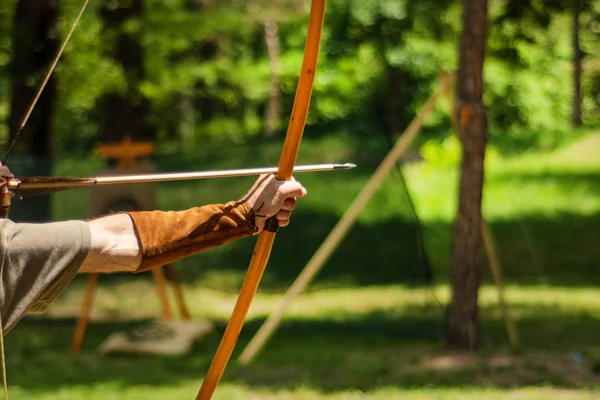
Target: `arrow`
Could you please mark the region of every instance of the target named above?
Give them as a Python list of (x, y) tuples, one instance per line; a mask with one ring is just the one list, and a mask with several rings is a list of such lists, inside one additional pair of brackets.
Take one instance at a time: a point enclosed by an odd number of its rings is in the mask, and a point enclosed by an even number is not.
[[(27, 177), (10, 179), (7, 187), (21, 197), (44, 194), (67, 190), (102, 185), (125, 184), (193, 180), (250, 176), (277, 173), (277, 167), (264, 167), (258, 168), (223, 170), (165, 173), (124, 175), (114, 176), (101, 176), (85, 178), (75, 177)], [(298, 166), (294, 167), (294, 173), (317, 172), (356, 168), (356, 165), (351, 163), (337, 164), (331, 164), (317, 164)]]

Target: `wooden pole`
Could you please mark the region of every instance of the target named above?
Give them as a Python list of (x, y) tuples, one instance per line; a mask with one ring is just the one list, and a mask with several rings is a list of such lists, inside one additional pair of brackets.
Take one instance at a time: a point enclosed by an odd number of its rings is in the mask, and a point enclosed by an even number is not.
[(173, 321), (173, 316), (168, 298), (168, 294), (165, 276), (164, 274), (163, 267), (157, 267), (152, 270), (153, 277), (155, 282), (160, 303), (161, 309), (162, 318), (167, 321)]
[(502, 277), (501, 266), (497, 254), (494, 242), (489, 226), (486, 221), (482, 218), (481, 228), (482, 236), (490, 267), (497, 290), (499, 306), (502, 318), (505, 324), (509, 343), (512, 349), (517, 349), (519, 346), (519, 338), (517, 330), (510, 315), (508, 307), (505, 301), (504, 290), (504, 286)]
[(451, 80), (442, 79), (440, 86), (423, 107), (419, 113), (400, 137), (392, 149), (387, 155), (362, 190), (319, 248), (284, 296), (277, 309), (272, 313), (249, 343), (237, 361), (244, 365), (250, 363), (278, 326), (291, 303), (306, 287), (338, 246), (353, 225), (359, 214), (401, 157), (405, 154), (414, 139), (420, 130), (426, 117), (433, 111), (438, 98), (448, 90)]
[(173, 290), (180, 314), (182, 320), (191, 320), (191, 315), (187, 306), (183, 292), (175, 268), (173, 264), (166, 264), (165, 267), (165, 271), (167, 278), (170, 282)]
[(98, 282), (98, 273), (91, 273), (88, 280), (81, 310), (74, 333), (71, 349), (73, 353), (78, 354), (80, 353), (91, 313), (92, 308)]

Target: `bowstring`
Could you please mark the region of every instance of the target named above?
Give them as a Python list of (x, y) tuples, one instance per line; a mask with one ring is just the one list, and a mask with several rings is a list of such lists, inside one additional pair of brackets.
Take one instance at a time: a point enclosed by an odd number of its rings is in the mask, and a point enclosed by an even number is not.
[(84, 12), (88, 5), (90, 0), (85, 0), (66, 37), (53, 60), (51, 65), (46, 74), (33, 99), (29, 105), (20, 123), (16, 133), (8, 149), (4, 159), (1, 165), (6, 165), (10, 154), (17, 140), (28, 121), (41, 95), (47, 84), (57, 65), (79, 22)]
[(8, 400), (8, 388), (7, 377), (5, 352), (4, 339), (4, 332), (2, 316), (0, 311), (0, 352), (2, 367), (2, 374), (3, 382), (4, 396), (5, 400)]
[[(89, 4), (90, 0), (84, 0), (84, 2), (68, 33), (53, 60), (45, 76), (34, 97), (28, 107), (21, 121), (17, 131), (8, 149), (4, 159), (1, 165), (6, 165), (10, 154), (17, 140), (28, 121), (42, 93), (45, 88), (59, 61), (76, 28), (80, 21), (84, 12)], [(4, 339), (4, 330), (1, 312), (0, 313), (0, 353), (4, 394), (4, 399), (8, 400), (8, 389), (5, 352)]]

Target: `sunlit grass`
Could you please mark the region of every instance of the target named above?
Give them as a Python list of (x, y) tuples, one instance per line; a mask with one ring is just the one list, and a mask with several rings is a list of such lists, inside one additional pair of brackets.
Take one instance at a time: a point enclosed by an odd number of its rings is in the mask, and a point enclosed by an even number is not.
[[(354, 288), (332, 288), (310, 291), (296, 299), (286, 314), (286, 320), (296, 324), (372, 324), (386, 330), (391, 328), (388, 324), (417, 324), (415, 330), (423, 323), (437, 328), (424, 337), (442, 337), (441, 325), (444, 317), (444, 308), (449, 300), (450, 293), (448, 285), (438, 285), (431, 288), (396, 285)], [(594, 346), (594, 325), (586, 326), (595, 315), (600, 315), (600, 303), (597, 298), (597, 290), (593, 287), (586, 288), (510, 285), (505, 294), (513, 317), (522, 332), (523, 348), (546, 348), (579, 350)], [(156, 318), (160, 309), (156, 297), (147, 295), (155, 290), (149, 280), (135, 282), (113, 284), (101, 287), (97, 297), (94, 314), (97, 321), (107, 321)], [(201, 285), (184, 285), (187, 301), (194, 316), (224, 323), (228, 320), (237, 298), (237, 293), (228, 293), (206, 288)], [(502, 348), (506, 347), (498, 304), (498, 293), (495, 286), (485, 284), (480, 291), (479, 303), (484, 321), (484, 335), (491, 335), (495, 338), (487, 343), (490, 351), (500, 344)], [(251, 321), (262, 321), (278, 306), (281, 299), (281, 294), (259, 293), (255, 298), (247, 319)], [(70, 289), (52, 308), (47, 315), (56, 317), (76, 315), (83, 295), (81, 287)], [(556, 341), (560, 335), (568, 333), (569, 338), (577, 338), (578, 343)]]
[[(526, 154), (513, 157), (493, 158), (486, 163), (486, 174), (483, 210), (484, 216), (489, 220), (522, 218), (532, 214), (552, 217), (565, 212), (581, 215), (589, 215), (600, 212), (600, 198), (598, 184), (600, 169), (600, 134), (594, 134), (569, 147), (554, 152)], [(458, 165), (436, 166), (425, 163), (415, 163), (405, 166), (408, 185), (415, 200), (415, 204), (421, 218), (426, 221), (452, 221), (457, 210)]]
[[(378, 312), (391, 312), (398, 315), (419, 308), (428, 308), (436, 312), (442, 308), (439, 303), (444, 304), (449, 301), (450, 291), (448, 285), (437, 285), (433, 287), (412, 287), (401, 285), (388, 285), (354, 288), (332, 288), (313, 290), (300, 296), (293, 304), (287, 316), (297, 319), (327, 319), (347, 316), (355, 318)], [(562, 314), (581, 313), (600, 313), (597, 289), (593, 286), (576, 288), (538, 285), (509, 285), (506, 289), (506, 296), (516, 312), (516, 316), (529, 314), (543, 308), (552, 309)], [(122, 318), (134, 317), (139, 318), (155, 316), (158, 308), (157, 298), (147, 296), (155, 290), (151, 280), (141, 278), (134, 281), (114, 282), (99, 287), (95, 308), (95, 316), (115, 318), (120, 313)], [(184, 285), (187, 300), (194, 314), (200, 317), (218, 320), (227, 320), (237, 297), (237, 293), (206, 288), (201, 284)], [(49, 311), (47, 315), (73, 315), (78, 309), (83, 292), (83, 286), (78, 285), (71, 288), (60, 297)], [(250, 318), (260, 319), (265, 317), (277, 306), (281, 299), (281, 294), (258, 293), (248, 314)], [(480, 288), (479, 303), (482, 308), (497, 308), (497, 291), (494, 285), (485, 285)]]
[[(290, 390), (280, 389), (260, 389), (248, 390), (246, 386), (225, 383), (220, 386), (213, 399), (218, 400), (379, 400), (387, 399), (430, 400), (499, 400), (509, 398), (513, 400), (545, 400), (549, 399), (572, 400), (596, 400), (596, 392), (581, 390), (542, 388), (532, 387), (528, 388), (504, 390), (498, 389), (485, 389), (474, 387), (466, 387), (458, 389), (439, 389), (433, 388), (404, 390), (393, 387), (384, 387), (366, 393), (358, 390), (351, 390), (333, 393), (320, 391), (305, 387)], [(174, 400), (188, 400), (198, 391), (198, 382), (182, 382), (175, 387), (163, 387), (159, 388), (139, 386), (124, 388), (108, 384), (99, 384), (82, 387), (68, 387), (56, 392), (39, 394), (24, 390), (15, 390), (11, 392), (11, 398), (18, 399), (52, 400), (109, 399), (145, 400), (151, 398), (156, 398)]]
[[(483, 286), (480, 298), (484, 343), (481, 355), (459, 355), (442, 351), (442, 324), (444, 312), (432, 296), (431, 289), (393, 285), (361, 288), (332, 288), (313, 291), (298, 297), (281, 330), (276, 333), (254, 364), (246, 368), (236, 364), (235, 359), (261, 320), (280, 302), (281, 295), (259, 293), (254, 301), (245, 330), (215, 399), (287, 399), (291, 400), (368, 399), (504, 399), (594, 399), (592, 389), (600, 389), (590, 368), (600, 355), (596, 337), (600, 307), (594, 287), (558, 288), (539, 286), (508, 286), (507, 299), (521, 336), (522, 350), (514, 355), (508, 348), (498, 309), (495, 286)], [(101, 357), (92, 351), (108, 332), (127, 327), (158, 314), (158, 304), (148, 294), (155, 290), (150, 282), (139, 280), (133, 283), (101, 287), (83, 354), (79, 357), (68, 353), (71, 325), (48, 325), (46, 336), (38, 337), (40, 324), (23, 324), (15, 330), (9, 356), (11, 367), (18, 369), (33, 361), (42, 369), (50, 364), (60, 366), (57, 370), (28, 370), (11, 390), (13, 397), (19, 399), (142, 399), (151, 396), (173, 399), (186, 399), (195, 394), (220, 337), (220, 333), (210, 336), (188, 356), (164, 358), (152, 357)], [(211, 318), (222, 331), (237, 294), (205, 289), (199, 285), (185, 285), (186, 296), (195, 319)], [(50, 310), (48, 316), (73, 316), (82, 295), (80, 288), (72, 288)], [(445, 284), (432, 288), (442, 305), (448, 301), (449, 290)], [(42, 391), (18, 383), (29, 376), (36, 376)], [(584, 361), (580, 365), (570, 360), (573, 352), (582, 354)], [(23, 358), (24, 354), (34, 354), (36, 347), (45, 349), (43, 353)], [(51, 351), (43, 341), (51, 339), (56, 342)]]

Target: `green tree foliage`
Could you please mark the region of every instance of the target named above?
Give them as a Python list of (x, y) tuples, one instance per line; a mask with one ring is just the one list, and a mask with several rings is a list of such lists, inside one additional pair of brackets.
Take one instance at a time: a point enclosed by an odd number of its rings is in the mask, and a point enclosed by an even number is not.
[(582, 84), (584, 93), (583, 106), (584, 122), (597, 124), (600, 120), (600, 1), (591, 2), (589, 11), (583, 14), (581, 23), (582, 27), (581, 32), (581, 45), (584, 56), (583, 68), (584, 72), (583, 80)]
[[(291, 108), (303, 51), (309, 2), (252, 0), (203, 1), (195, 0), (146, 0), (143, 17), (129, 22), (122, 28), (139, 34), (145, 51), (145, 78), (138, 87), (150, 101), (160, 144), (181, 144), (182, 124), (187, 124), (194, 143), (243, 141), (260, 135), (263, 130), (265, 110), (270, 94), (270, 66), (264, 38), (264, 20), (269, 17), (277, 21), (281, 52), (282, 134)], [(396, 135), (405, 127), (436, 83), (439, 70), (455, 70), (457, 65), (457, 39), (460, 32), (460, 4), (455, 0), (329, 0), (319, 69), (307, 131), (308, 135), (346, 132), (367, 139), (383, 130)], [(489, 57), (486, 63), (486, 102), (490, 109), (490, 128), (493, 142), (535, 145), (554, 142), (569, 122), (571, 84), (569, 0), (502, 0), (493, 2), (490, 24)], [(104, 38), (99, 9), (113, 0), (91, 3), (58, 68), (60, 102), (55, 123), (57, 150), (85, 153), (98, 144), (98, 101), (104, 94), (128, 90), (127, 73), (107, 55), (110, 38)], [(584, 52), (584, 123), (600, 123), (600, 106), (599, 4), (590, 0), (584, 0), (581, 41)], [(4, 0), (0, 6), (0, 139), (5, 142), (9, 92), (7, 66), (11, 59), (11, 24), (17, 0)], [(449, 108), (446, 104), (431, 120), (426, 130), (441, 137), (450, 135)], [(78, 0), (61, 0), (60, 36), (64, 36), (82, 2)]]
[[(569, 15), (574, 0), (504, 0), (497, 3), (493, 11), (492, 32), (490, 40), (490, 63), (488, 67), (488, 81), (491, 87), (488, 93), (493, 123), (497, 130), (510, 130), (518, 136), (564, 129), (569, 121), (572, 92), (572, 75), (571, 20)], [(594, 34), (593, 22), (598, 16), (598, 6), (591, 0), (581, 0), (582, 24), (580, 32), (589, 63), (597, 63), (598, 54), (593, 55), (593, 51), (600, 43), (597, 28)], [(598, 74), (588, 68), (585, 72), (584, 96), (587, 106), (583, 116), (588, 123), (598, 123), (597, 114), (594, 110), (593, 99), (596, 95), (588, 79)]]

